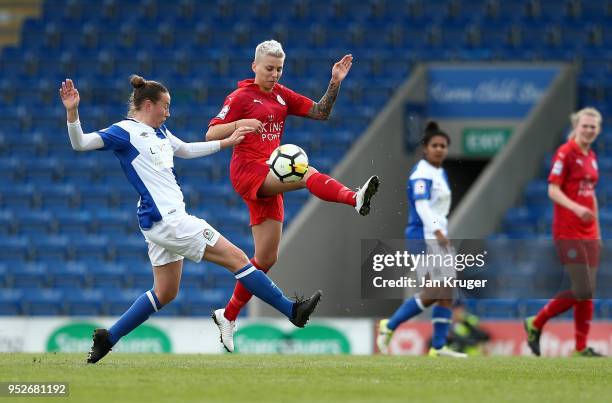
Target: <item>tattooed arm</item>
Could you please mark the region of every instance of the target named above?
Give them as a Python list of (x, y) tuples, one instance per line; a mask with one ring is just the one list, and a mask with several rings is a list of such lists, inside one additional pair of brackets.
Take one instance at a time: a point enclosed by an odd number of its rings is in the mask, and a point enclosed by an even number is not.
[(326, 92), (323, 96), (319, 101), (314, 103), (308, 113), (307, 117), (318, 120), (328, 120), (332, 110), (339, 92), (340, 86), (340, 82), (330, 81), (329, 85)]
[(344, 56), (341, 60), (334, 64), (332, 71), (332, 77), (326, 92), (318, 102), (314, 103), (309, 112), (307, 117), (318, 120), (328, 120), (336, 100), (342, 80), (346, 77), (352, 65), (353, 56), (349, 54)]

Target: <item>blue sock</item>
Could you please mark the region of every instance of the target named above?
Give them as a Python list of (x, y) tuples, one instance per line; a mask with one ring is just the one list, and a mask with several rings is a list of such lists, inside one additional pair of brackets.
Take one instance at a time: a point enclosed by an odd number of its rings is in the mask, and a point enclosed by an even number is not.
[(414, 296), (403, 303), (396, 311), (392, 316), (389, 321), (387, 325), (389, 329), (394, 330), (402, 323), (417, 315), (422, 312), (424, 308), (420, 299), (418, 296)]
[(451, 319), (452, 313), (451, 309), (446, 307), (436, 305), (432, 311), (432, 322), (433, 326), (432, 347), (436, 349), (440, 349), (446, 345), (448, 331), (451, 323)]
[(110, 336), (110, 340), (113, 345), (122, 337), (126, 335), (141, 324), (148, 319), (150, 315), (162, 308), (162, 306), (153, 290), (150, 290), (145, 293), (136, 299), (132, 305), (109, 330)]
[(235, 273), (235, 278), (250, 292), (282, 313), (290, 319), (293, 317), (293, 308), (294, 302), (285, 297), (282, 292), (263, 271), (257, 269), (250, 263)]

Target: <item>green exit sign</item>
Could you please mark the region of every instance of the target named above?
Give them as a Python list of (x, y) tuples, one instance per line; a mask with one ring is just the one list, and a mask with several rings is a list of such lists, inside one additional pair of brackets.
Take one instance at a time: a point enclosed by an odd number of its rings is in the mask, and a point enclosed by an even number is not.
[(511, 136), (512, 132), (512, 128), (465, 128), (462, 133), (463, 143), (463, 151), (466, 156), (493, 156), (506, 144)]

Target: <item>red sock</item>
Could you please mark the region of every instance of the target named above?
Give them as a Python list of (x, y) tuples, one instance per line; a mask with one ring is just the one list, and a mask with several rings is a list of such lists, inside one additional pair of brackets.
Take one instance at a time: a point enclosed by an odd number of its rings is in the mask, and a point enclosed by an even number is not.
[(306, 183), (307, 187), (311, 194), (325, 201), (347, 204), (354, 207), (356, 204), (356, 198), (355, 200), (356, 193), (331, 177), (325, 174), (319, 173), (315, 173), (309, 177)]
[(576, 301), (573, 294), (570, 290), (559, 292), (559, 293), (544, 306), (538, 313), (533, 323), (534, 326), (538, 329), (542, 329), (548, 320), (566, 311), (574, 305)]
[(576, 351), (585, 350), (587, 343), (587, 339), (590, 328), (590, 323), (593, 316), (593, 308), (594, 308), (592, 300), (581, 300), (576, 302), (574, 306), (575, 345)]
[[(231, 321), (235, 321), (242, 308), (248, 303), (252, 296), (252, 295), (241, 283), (237, 281), (232, 296), (230, 300), (226, 306), (224, 313), (225, 318)], [(257, 269), (263, 271), (267, 273), (269, 269), (264, 269), (256, 263), (255, 258), (251, 258), (250, 261), (253, 266)]]

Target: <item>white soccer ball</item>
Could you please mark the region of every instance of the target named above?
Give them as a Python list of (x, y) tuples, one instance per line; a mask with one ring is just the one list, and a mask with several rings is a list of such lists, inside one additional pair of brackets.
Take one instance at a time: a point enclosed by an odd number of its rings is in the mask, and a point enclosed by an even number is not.
[(308, 170), (308, 157), (304, 150), (298, 146), (291, 144), (285, 144), (276, 148), (271, 154), (267, 162), (268, 165), (272, 173), (282, 182), (289, 183), (298, 181), (302, 179)]

